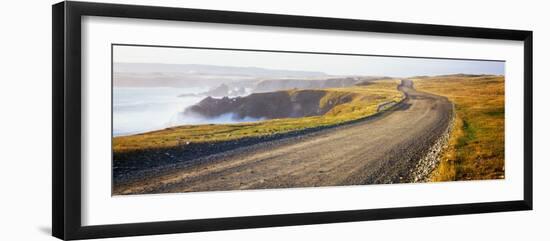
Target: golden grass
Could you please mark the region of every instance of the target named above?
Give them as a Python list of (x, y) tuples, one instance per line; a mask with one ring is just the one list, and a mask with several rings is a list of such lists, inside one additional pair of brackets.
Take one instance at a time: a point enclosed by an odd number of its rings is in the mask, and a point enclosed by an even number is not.
[[(275, 119), (257, 122), (229, 124), (184, 125), (141, 134), (113, 138), (113, 150), (116, 154), (132, 151), (170, 148), (178, 146), (184, 148), (185, 144), (190, 143), (212, 142), (233, 140), (248, 137), (262, 136), (293, 131), (322, 126), (329, 126), (362, 118), (376, 113), (378, 104), (390, 101), (400, 101), (403, 97), (402, 93), (397, 90), (399, 80), (382, 80), (366, 86), (356, 86), (352, 87), (324, 89), (328, 92), (320, 101), (320, 107), (326, 106), (329, 102), (348, 95), (353, 101), (344, 104), (336, 105), (324, 115), (300, 118), (293, 118)], [(288, 90), (294, 92), (301, 90)]]
[(447, 97), (455, 104), (455, 124), (451, 132), (451, 136), (448, 147), (444, 150), (441, 162), (432, 174), (432, 181), (470, 180), (493, 179), (499, 179), (504, 178), (504, 76), (484, 76), (476, 77), (448, 76), (446, 77), (434, 77), (414, 79), (415, 86), (417, 90), (428, 92)]

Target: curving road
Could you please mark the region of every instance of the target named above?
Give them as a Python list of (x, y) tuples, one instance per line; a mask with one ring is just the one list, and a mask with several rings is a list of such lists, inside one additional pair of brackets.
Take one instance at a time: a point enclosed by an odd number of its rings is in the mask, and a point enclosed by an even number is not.
[(113, 190), (113, 194), (124, 194), (203, 191), (295, 187), (326, 186), (405, 182), (412, 181), (411, 171), (419, 160), (448, 127), (453, 106), (445, 97), (415, 91), (411, 80), (403, 80), (400, 88), (408, 97), (389, 111), (364, 121), (318, 132), (309, 135), (261, 144), (239, 150), (212, 156), (209, 161), (195, 166), (172, 171), (159, 176), (116, 186)]

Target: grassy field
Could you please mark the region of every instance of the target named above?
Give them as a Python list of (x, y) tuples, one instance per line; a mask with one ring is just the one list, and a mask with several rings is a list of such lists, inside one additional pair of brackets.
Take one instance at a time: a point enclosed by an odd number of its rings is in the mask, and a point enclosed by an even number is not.
[[(398, 101), (403, 98), (403, 94), (397, 90), (399, 80), (385, 80), (381, 81), (375, 81), (370, 85), (341, 88), (324, 89), (326, 93), (319, 103), (321, 107), (332, 101), (344, 96), (351, 96), (352, 101), (344, 104), (337, 105), (322, 116), (316, 116), (300, 118), (293, 118), (275, 119), (257, 122), (229, 124), (186, 125), (140, 134), (113, 138), (113, 152), (118, 153), (145, 150), (169, 148), (179, 146), (183, 147), (189, 143), (213, 142), (233, 140), (245, 137), (269, 135), (276, 133), (281, 133), (321, 126), (329, 126), (362, 118), (376, 113), (379, 104), (390, 101)], [(301, 90), (289, 90), (289, 92), (295, 92)]]
[(443, 151), (442, 161), (432, 174), (432, 181), (469, 180), (492, 179), (504, 179), (504, 76), (480, 76), (476, 77), (466, 76), (445, 76), (414, 79), (415, 89), (447, 97), (455, 104), (455, 124), (452, 130), (448, 148)]

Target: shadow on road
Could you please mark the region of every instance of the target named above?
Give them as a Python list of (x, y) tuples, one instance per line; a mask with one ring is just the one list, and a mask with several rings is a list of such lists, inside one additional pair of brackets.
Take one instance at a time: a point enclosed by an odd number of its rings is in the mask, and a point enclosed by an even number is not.
[(393, 110), (395, 111), (403, 111), (408, 110), (411, 106), (413, 104), (407, 103), (402, 103)]

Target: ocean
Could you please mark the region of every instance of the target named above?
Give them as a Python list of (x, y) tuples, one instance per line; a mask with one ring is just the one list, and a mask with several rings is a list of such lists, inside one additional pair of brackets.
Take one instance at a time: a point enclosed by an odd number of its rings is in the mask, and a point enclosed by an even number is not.
[(213, 118), (205, 118), (198, 116), (194, 116), (184, 115), (183, 112), (186, 108), (199, 102), (207, 96), (195, 95), (184, 95), (187, 94), (197, 94), (207, 91), (208, 87), (198, 88), (151, 87), (113, 87), (113, 104), (112, 108), (113, 120), (113, 136), (121, 136), (134, 134), (157, 130), (180, 125), (193, 124), (221, 124), (228, 123), (247, 122), (261, 120), (252, 118), (238, 119), (234, 118), (233, 114), (229, 113)]

